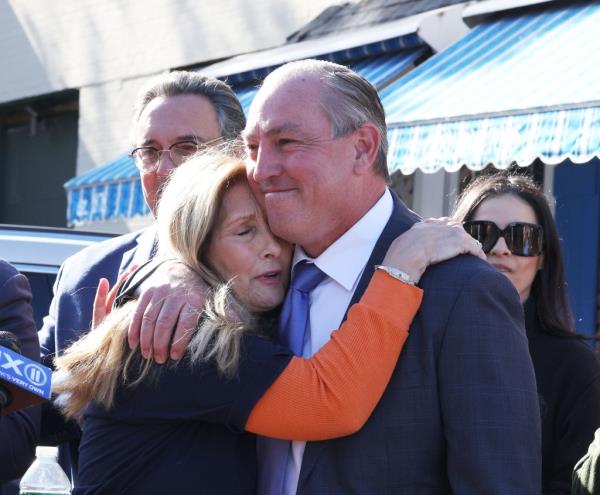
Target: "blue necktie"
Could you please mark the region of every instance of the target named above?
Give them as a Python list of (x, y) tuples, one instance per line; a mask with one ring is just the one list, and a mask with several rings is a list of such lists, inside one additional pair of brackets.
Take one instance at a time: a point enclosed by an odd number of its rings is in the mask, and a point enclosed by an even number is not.
[[(287, 346), (297, 356), (303, 355), (305, 336), (309, 326), (309, 299), (310, 293), (326, 276), (315, 264), (302, 261), (294, 267), (292, 282), (285, 299), (280, 317), (278, 338), (280, 343)], [(291, 442), (282, 440), (258, 437), (257, 448), (259, 459), (259, 470), (258, 495), (281, 495), (283, 491), (288, 460), (291, 455)]]

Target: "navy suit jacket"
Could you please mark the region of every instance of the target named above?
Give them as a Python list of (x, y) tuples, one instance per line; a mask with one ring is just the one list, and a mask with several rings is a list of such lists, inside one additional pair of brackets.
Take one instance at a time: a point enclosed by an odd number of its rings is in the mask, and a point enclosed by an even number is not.
[[(155, 232), (153, 227), (117, 237), (88, 247), (67, 259), (60, 268), (54, 287), (54, 296), (50, 306), (49, 314), (45, 318), (39, 337), (43, 362), (52, 367), (52, 359), (91, 327), (93, 302), (100, 277), (107, 278), (112, 286), (116, 281), (120, 273), (133, 263), (140, 265), (151, 258), (155, 245)], [(80, 431), (74, 422), (65, 422), (60, 412), (52, 407), (43, 407), (41, 440), (45, 444), (56, 445), (60, 444), (60, 461), (63, 468), (75, 481)]]
[[(39, 347), (31, 303), (32, 294), (28, 280), (6, 261), (0, 259), (0, 330), (11, 332), (19, 339), (22, 354), (31, 359), (39, 360)], [(33, 460), (39, 432), (40, 406), (33, 406), (0, 418), (0, 482), (16, 478), (23, 474)]]
[[(510, 281), (487, 263), (473, 256), (460, 256), (428, 268), (419, 284), (424, 290), (424, 300), (410, 328), (410, 334), (385, 394), (365, 426), (357, 434), (334, 440), (308, 443), (304, 455), (297, 493), (302, 495), (315, 494), (373, 495), (394, 494), (435, 494), (512, 495), (541, 493), (541, 457), (540, 418), (535, 379), (523, 323), (523, 311), (516, 292)], [(381, 262), (391, 241), (410, 227), (419, 218), (394, 197), (394, 211), (375, 247), (351, 303), (358, 301), (370, 280), (375, 265)]]

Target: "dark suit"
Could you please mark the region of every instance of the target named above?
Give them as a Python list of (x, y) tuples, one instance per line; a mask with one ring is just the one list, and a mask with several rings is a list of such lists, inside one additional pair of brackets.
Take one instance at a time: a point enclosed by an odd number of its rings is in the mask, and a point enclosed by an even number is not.
[[(461, 494), (494, 495), (540, 494), (541, 488), (541, 450), (539, 411), (534, 373), (529, 355), (523, 322), (523, 314), (517, 293), (508, 279), (485, 262), (471, 256), (462, 256), (428, 268), (419, 284), (424, 290), (423, 303), (411, 327), (409, 336), (394, 374), (382, 399), (364, 428), (352, 436), (328, 441), (308, 443), (304, 454), (297, 494), (350, 494), (371, 495), (394, 494)], [(371, 277), (374, 265), (380, 263), (391, 241), (419, 219), (395, 197), (393, 214), (376, 245), (351, 302), (358, 301)]]
[[(31, 303), (31, 290), (27, 278), (6, 261), (0, 259), (0, 330), (11, 332), (19, 339), (22, 354), (31, 359), (39, 360), (39, 347)], [(23, 410), (14, 412), (0, 419), (0, 482), (16, 478), (23, 474), (32, 461), (35, 453), (35, 447), (39, 433), (40, 407), (35, 406)]]
[[(43, 360), (48, 366), (52, 366), (52, 358), (89, 329), (92, 322), (93, 302), (100, 277), (107, 278), (112, 286), (118, 280), (118, 275), (132, 263), (140, 265), (150, 258), (154, 249), (155, 241), (154, 228), (149, 228), (142, 231), (124, 235), (90, 246), (66, 260), (61, 267), (54, 286), (54, 295), (50, 308), (49, 315), (45, 317), (43, 326), (39, 333), (40, 344)], [(79, 440), (79, 429), (73, 422), (65, 423), (59, 412), (53, 408), (44, 408), (42, 422), (42, 440), (48, 444), (61, 444), (60, 453), (61, 464), (67, 473), (75, 480)]]

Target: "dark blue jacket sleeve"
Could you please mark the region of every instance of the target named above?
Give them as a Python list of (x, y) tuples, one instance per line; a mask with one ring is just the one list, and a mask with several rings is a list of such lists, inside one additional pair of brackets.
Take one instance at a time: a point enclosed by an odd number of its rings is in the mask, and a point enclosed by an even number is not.
[(255, 336), (245, 336), (242, 340), (240, 364), (236, 374), (231, 378), (225, 377), (218, 371), (214, 362), (192, 366), (186, 358), (180, 362), (164, 365), (156, 377), (150, 377), (137, 387), (121, 389), (117, 395), (114, 409), (110, 413), (113, 418), (128, 421), (152, 422), (197, 420), (223, 424), (233, 431), (243, 431), (247, 419), (255, 404), (285, 368), (292, 357), (291, 352), (263, 338)]
[[(28, 280), (13, 267), (4, 260), (0, 260), (0, 329), (11, 332), (17, 336), (21, 345), (22, 354), (39, 362), (39, 346), (31, 303), (31, 290)], [(33, 406), (0, 418), (0, 482), (16, 478), (23, 474), (33, 460), (35, 448), (39, 433), (40, 413), (40, 406)]]

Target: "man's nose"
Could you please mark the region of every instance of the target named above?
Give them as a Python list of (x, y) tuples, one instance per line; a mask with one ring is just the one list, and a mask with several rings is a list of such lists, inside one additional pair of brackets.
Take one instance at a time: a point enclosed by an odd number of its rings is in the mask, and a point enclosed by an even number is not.
[(163, 150), (160, 154), (158, 160), (156, 164), (156, 174), (164, 176), (168, 175), (172, 172), (176, 165), (172, 162), (169, 151)]
[(281, 172), (281, 164), (279, 155), (274, 151), (272, 147), (267, 144), (260, 146), (257, 150), (255, 159), (251, 160), (252, 174), (253, 180), (258, 183), (265, 181), (280, 174)]

